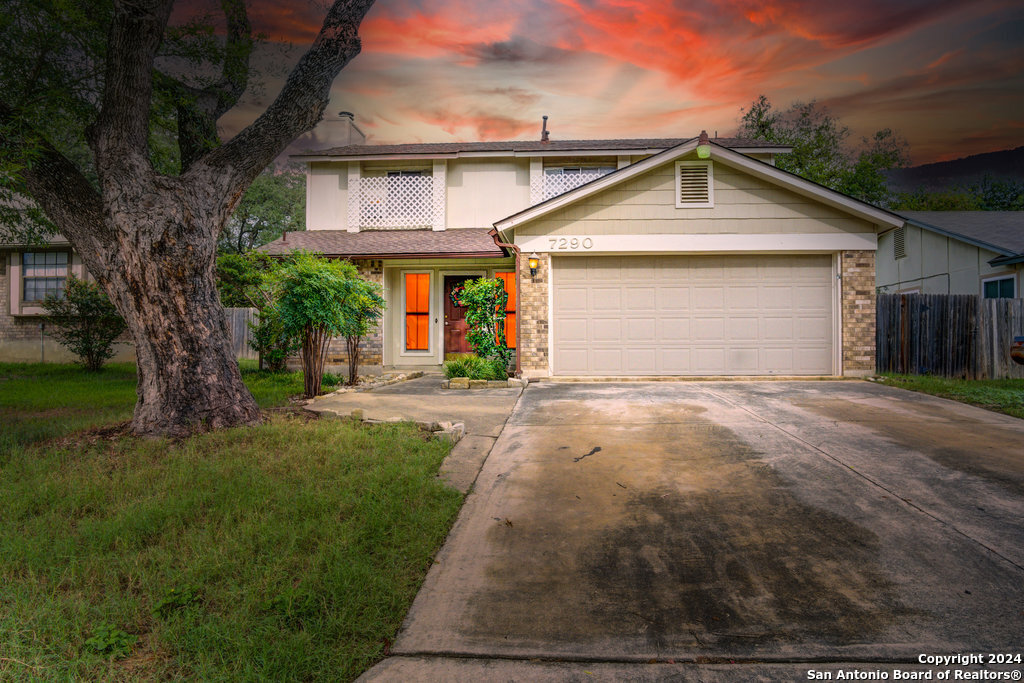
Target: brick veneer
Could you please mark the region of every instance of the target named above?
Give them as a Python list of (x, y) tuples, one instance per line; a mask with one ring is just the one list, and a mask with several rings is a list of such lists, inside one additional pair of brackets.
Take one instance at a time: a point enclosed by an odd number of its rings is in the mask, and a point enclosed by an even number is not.
[[(376, 328), (361, 341), (359, 358), (360, 366), (379, 366), (383, 364), (383, 338), (381, 325), (379, 323)], [(379, 260), (355, 261), (360, 277), (383, 286), (383, 262)], [(332, 364), (348, 364), (348, 355), (344, 337), (338, 337), (331, 340), (328, 351), (327, 363)]]
[(875, 371), (876, 312), (875, 251), (845, 251), (840, 254), (840, 270), (842, 278), (842, 358), (844, 375), (860, 375), (869, 374)]
[(549, 372), (548, 343), (549, 326), (548, 289), (550, 280), (551, 260), (548, 254), (541, 254), (537, 275), (531, 276), (527, 257), (525, 253), (520, 260), (520, 295), (519, 299), (520, 333), (520, 361), (523, 374), (527, 376), (547, 376)]

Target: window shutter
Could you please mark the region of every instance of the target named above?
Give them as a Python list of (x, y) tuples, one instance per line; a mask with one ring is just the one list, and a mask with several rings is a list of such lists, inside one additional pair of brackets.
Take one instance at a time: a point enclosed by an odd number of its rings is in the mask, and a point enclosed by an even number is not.
[(709, 208), (713, 206), (713, 178), (710, 162), (678, 162), (676, 166), (676, 204), (678, 208)]
[(905, 226), (901, 226), (894, 231), (893, 238), (893, 256), (894, 260), (906, 257), (905, 233), (906, 231)]

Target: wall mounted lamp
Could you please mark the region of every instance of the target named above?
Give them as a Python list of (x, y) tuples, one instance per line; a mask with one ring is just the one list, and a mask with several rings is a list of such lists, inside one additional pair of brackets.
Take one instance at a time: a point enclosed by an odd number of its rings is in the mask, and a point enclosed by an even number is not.
[(528, 264), (530, 271), (531, 276), (535, 276), (539, 267), (540, 256), (534, 252), (529, 255), (528, 260)]

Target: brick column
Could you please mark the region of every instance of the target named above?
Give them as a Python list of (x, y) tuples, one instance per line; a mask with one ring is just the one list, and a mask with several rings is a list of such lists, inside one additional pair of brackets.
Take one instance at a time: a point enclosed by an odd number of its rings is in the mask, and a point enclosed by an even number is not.
[(876, 315), (875, 252), (868, 250), (840, 252), (840, 265), (842, 292), (842, 374), (848, 376), (859, 376), (871, 374), (875, 371)]
[[(381, 366), (383, 362), (383, 337), (382, 333), (383, 315), (377, 326), (360, 341), (360, 368), (372, 366)], [(383, 262), (378, 260), (353, 262), (357, 267), (360, 277), (383, 286)], [(348, 356), (344, 337), (334, 337), (329, 343), (327, 364), (341, 364), (347, 368)]]
[(550, 279), (551, 260), (549, 254), (541, 254), (537, 275), (531, 276), (528, 261), (529, 254), (524, 253), (520, 261), (521, 277), (519, 298), (520, 334), (520, 359), (523, 375), (530, 377), (545, 377), (549, 375), (548, 340), (549, 327), (548, 290)]

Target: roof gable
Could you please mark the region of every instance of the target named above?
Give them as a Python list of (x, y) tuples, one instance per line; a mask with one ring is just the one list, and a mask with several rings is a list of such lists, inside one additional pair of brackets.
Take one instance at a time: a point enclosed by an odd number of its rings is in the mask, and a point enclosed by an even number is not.
[[(897, 215), (812, 182), (712, 142), (710, 159), (750, 174), (763, 180), (872, 223), (889, 227), (898, 227), (904, 223), (904, 219)], [(697, 139), (692, 139), (641, 161), (625, 167), (558, 196), (532, 206), (494, 223), (499, 230), (506, 230), (546, 215), (650, 171), (663, 165), (685, 157), (697, 148)]]

